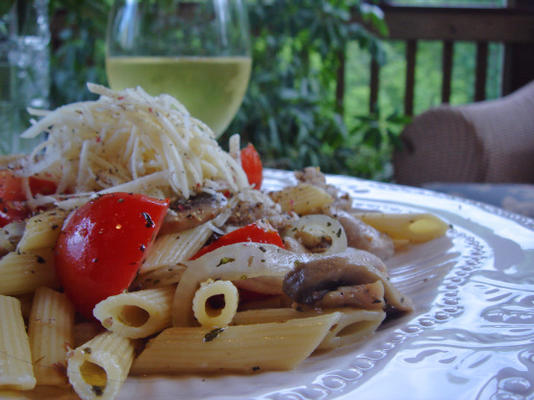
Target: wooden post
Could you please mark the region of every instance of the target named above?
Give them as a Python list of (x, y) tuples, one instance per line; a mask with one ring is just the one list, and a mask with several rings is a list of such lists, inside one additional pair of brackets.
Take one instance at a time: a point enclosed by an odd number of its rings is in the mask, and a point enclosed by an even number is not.
[(476, 51), (475, 84), (475, 88), (474, 101), (481, 101), (486, 99), (486, 84), (487, 78), (488, 56), (488, 42), (478, 42)]
[(404, 111), (407, 116), (412, 116), (414, 111), (415, 76), (416, 62), (417, 44), (417, 40), (407, 40), (406, 45), (406, 60), (407, 64), (406, 69), (405, 95), (404, 100)]
[(445, 40), (447, 41), (443, 41), (442, 60), (442, 88), (441, 95), (442, 103), (449, 103), (451, 95), (453, 58), (454, 42), (449, 40)]
[[(534, 79), (534, 40), (524, 43), (506, 43), (505, 46), (502, 87), (502, 92), (504, 96), (520, 88)], [(508, 9), (519, 10), (527, 12), (534, 12), (534, 2), (530, 0), (508, 0)]]

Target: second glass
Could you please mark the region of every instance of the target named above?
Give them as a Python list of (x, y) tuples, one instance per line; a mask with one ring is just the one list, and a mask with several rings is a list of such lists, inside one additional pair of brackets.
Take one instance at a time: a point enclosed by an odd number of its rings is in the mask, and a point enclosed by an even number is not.
[(159, 1), (137, 0), (116, 0), (112, 8), (108, 24), (106, 58), (106, 69), (110, 86), (116, 90), (139, 86), (152, 95), (167, 93), (175, 97), (184, 104), (191, 114), (211, 127), (216, 136), (220, 136), (235, 116), (242, 102), (250, 78), (251, 66), (249, 30), (245, 6), (241, 0), (215, 0), (199, 1), (163, 0)]

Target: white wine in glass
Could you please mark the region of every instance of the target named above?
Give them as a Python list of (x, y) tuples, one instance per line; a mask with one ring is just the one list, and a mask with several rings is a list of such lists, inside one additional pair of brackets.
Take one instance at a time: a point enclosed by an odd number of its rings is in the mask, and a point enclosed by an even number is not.
[(161, 1), (121, 0), (114, 3), (108, 24), (106, 69), (110, 86), (118, 90), (130, 87), (140, 86), (150, 94), (168, 93), (183, 103), (192, 115), (209, 125), (217, 136), (221, 135), (237, 113), (246, 91), (251, 71), (251, 64), (248, 23), (246, 11), (241, 0), (179, 1), (175, 0)]

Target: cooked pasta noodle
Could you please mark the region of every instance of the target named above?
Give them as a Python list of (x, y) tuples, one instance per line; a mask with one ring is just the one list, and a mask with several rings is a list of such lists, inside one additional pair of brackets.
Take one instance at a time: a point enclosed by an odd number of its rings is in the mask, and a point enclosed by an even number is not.
[[(196, 292), (192, 302), (193, 313), (198, 322), (205, 327), (223, 327), (230, 324), (237, 310), (239, 299), (237, 288), (229, 281), (218, 280), (218, 281), (209, 280), (205, 282), (202, 282), (200, 287)], [(219, 307), (215, 307), (210, 304), (210, 300), (216, 298), (217, 296), (221, 297)]]
[(54, 266), (53, 253), (53, 249), (40, 249), (34, 251), (21, 253), (15, 252), (10, 252), (0, 259), (0, 294), (11, 295), (18, 295), (32, 292), (40, 286), (45, 286), (54, 288), (58, 286), (55, 274)]
[(32, 367), (29, 343), (24, 324), (20, 308), (20, 303), (16, 298), (7, 296), (0, 295), (0, 314), (2, 317), (2, 322), (0, 325), (0, 364), (1, 368), (0, 379), (0, 388), (7, 388), (25, 390), (31, 389), (35, 386), (36, 382)]
[(311, 310), (307, 311), (298, 311), (292, 308), (274, 308), (270, 309), (266, 308), (261, 310), (243, 311), (237, 313), (233, 320), (233, 324), (237, 325), (248, 324), (254, 324), (272, 322), (283, 322), (297, 318), (306, 318), (323, 314), (324, 313), (336, 313), (337, 318), (329, 331), (317, 348), (321, 350), (330, 349), (359, 341), (372, 334), (382, 322), (385, 317), (385, 311), (372, 311), (359, 309), (345, 308), (332, 309), (319, 312)]
[(105, 328), (122, 336), (132, 338), (144, 338), (162, 330), (171, 325), (171, 310), (172, 298), (175, 290), (175, 286), (163, 287), (165, 288), (143, 290), (111, 296), (97, 304), (94, 309), (93, 314), (102, 324)]
[(296, 186), (291, 186), (276, 192), (272, 192), (271, 196), (276, 202), (280, 204), (283, 210), (287, 212), (291, 211), (301, 215), (317, 213), (331, 204), (334, 199), (324, 190), (317, 186), (306, 183), (302, 183)]
[(375, 213), (361, 213), (357, 216), (366, 223), (387, 234), (396, 240), (405, 240), (416, 243), (429, 241), (437, 238), (443, 236), (449, 227), (444, 221), (434, 215), (427, 213), (397, 214)]
[(74, 307), (64, 294), (42, 286), (35, 292), (28, 330), (34, 370), (38, 385), (51, 385), (62, 386), (68, 383), (66, 375), (66, 360), (67, 350), (74, 345), (73, 331), (74, 321)]
[(83, 400), (91, 400), (96, 399), (105, 400), (112, 399), (117, 395), (129, 372), (134, 356), (134, 348), (131, 340), (107, 331), (99, 335), (72, 351), (68, 358), (67, 375), (72, 386), (79, 397)]
[(266, 370), (285, 370), (293, 368), (312, 353), (321, 342), (339, 317), (336, 313), (306, 318), (293, 319), (280, 323), (276, 322), (234, 326), (213, 329), (202, 327), (175, 327), (164, 330), (160, 335), (150, 341), (145, 349), (134, 362), (132, 369), (133, 374), (164, 373), (171, 371), (178, 372), (221, 372), (230, 371), (248, 373)]
[(61, 229), (61, 227), (66, 216), (66, 211), (59, 209), (53, 209), (53, 210), (40, 213), (29, 219), (26, 223), (24, 233), (17, 246), (18, 251), (23, 252), (45, 248), (51, 248), (54, 246)]
[(190, 259), (203, 245), (212, 234), (215, 228), (212, 222), (208, 221), (198, 227), (178, 233), (173, 233), (159, 236), (148, 253), (147, 258), (141, 267), (138, 273), (143, 274), (160, 268), (164, 268), (178, 263), (182, 261)]

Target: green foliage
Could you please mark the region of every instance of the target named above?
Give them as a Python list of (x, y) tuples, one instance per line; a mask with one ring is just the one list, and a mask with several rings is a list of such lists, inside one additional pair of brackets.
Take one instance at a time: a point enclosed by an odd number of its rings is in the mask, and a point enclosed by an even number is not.
[(97, 1), (87, 0), (50, 0), (50, 12), (53, 35), (51, 65), (52, 76), (51, 91), (52, 106), (60, 106), (70, 102), (86, 100), (92, 97), (85, 86), (87, 82), (106, 84), (107, 80), (105, 72), (105, 33), (108, 14), (112, 0)]
[(355, 116), (351, 124), (353, 127), (351, 131), (351, 136), (355, 153), (347, 157), (347, 165), (346, 170), (342, 173), (350, 173), (350, 171), (358, 171), (360, 176), (378, 180), (386, 181), (391, 179), (393, 171), (391, 162), (393, 149), (401, 146), (399, 136), (404, 126), (410, 122), (411, 118), (396, 112), (389, 114), (382, 113), (379, 108), (376, 112), (369, 115), (363, 115)]
[[(384, 59), (380, 42), (358, 23), (352, 20), (352, 12), (356, 11), (364, 19), (374, 24), (379, 31), (387, 32), (377, 7), (362, 5), (359, 1), (327, 0), (320, 2), (313, 0), (303, 0), (296, 2), (288, 0), (272, 0), (250, 4), (249, 13), (254, 33), (253, 58), (254, 66), (249, 89), (242, 108), (226, 135), (239, 131), (244, 141), (252, 141), (259, 150), (267, 166), (288, 169), (296, 169), (311, 165), (319, 165), (324, 172), (349, 174), (372, 178), (387, 179), (384, 169), (385, 154), (391, 154), (396, 129), (389, 129), (390, 120), (376, 121), (377, 128), (371, 124), (372, 116), (365, 120), (356, 118), (349, 127), (336, 101), (335, 93), (340, 56), (349, 42), (357, 42), (360, 47), (368, 49), (379, 58)], [(390, 133), (382, 136), (383, 126)], [(379, 147), (373, 147), (372, 141), (379, 143)]]

